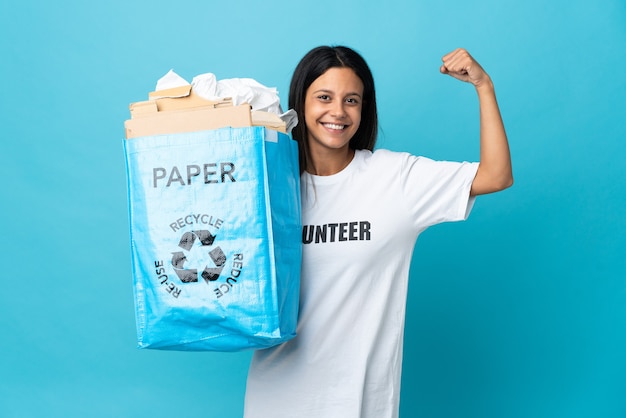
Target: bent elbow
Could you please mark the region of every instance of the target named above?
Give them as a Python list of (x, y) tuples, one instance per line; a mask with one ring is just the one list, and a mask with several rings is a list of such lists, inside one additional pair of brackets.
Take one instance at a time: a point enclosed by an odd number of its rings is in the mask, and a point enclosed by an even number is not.
[(493, 192), (496, 192), (504, 190), (511, 187), (513, 185), (514, 181), (512, 174), (511, 175), (504, 177), (500, 178), (496, 183), (495, 181), (492, 187), (493, 187)]
[(511, 187), (514, 183), (514, 179), (512, 175), (512, 173), (508, 178), (503, 181), (501, 185), (503, 187), (499, 190), (503, 190)]

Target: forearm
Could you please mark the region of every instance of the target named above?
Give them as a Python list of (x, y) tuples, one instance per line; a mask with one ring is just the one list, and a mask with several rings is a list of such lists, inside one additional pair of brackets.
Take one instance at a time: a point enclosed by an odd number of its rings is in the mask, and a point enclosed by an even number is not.
[(476, 195), (490, 193), (505, 189), (513, 184), (512, 165), (507, 137), (497, 101), (493, 84), (490, 78), (486, 78), (481, 84), (476, 86), (480, 109), (480, 163), (478, 171), (471, 188), (471, 194)]
[(488, 75), (466, 50), (459, 48), (447, 54), (442, 59), (443, 63), (440, 68), (440, 72), (451, 76), (459, 80), (471, 83), (477, 91), (480, 109), (480, 162), (478, 170), (471, 187), (471, 194), (476, 195), (490, 193), (502, 190), (512, 185), (513, 181), (510, 153), (506, 135), (496, 98), (493, 83)]

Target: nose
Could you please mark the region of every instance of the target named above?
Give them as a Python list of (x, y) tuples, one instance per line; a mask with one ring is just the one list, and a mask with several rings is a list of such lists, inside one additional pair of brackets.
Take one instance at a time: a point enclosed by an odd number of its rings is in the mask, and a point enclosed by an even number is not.
[(346, 116), (345, 107), (344, 109), (345, 103), (342, 101), (338, 101), (336, 102), (335, 102), (331, 110), (331, 116), (337, 118), (343, 118)]

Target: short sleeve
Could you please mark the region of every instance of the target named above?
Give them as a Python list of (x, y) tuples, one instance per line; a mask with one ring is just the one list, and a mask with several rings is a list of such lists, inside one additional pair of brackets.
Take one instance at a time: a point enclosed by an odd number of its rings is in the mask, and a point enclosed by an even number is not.
[(403, 193), (407, 208), (418, 229), (422, 229), (439, 223), (465, 220), (469, 215), (476, 197), (470, 196), (471, 186), (478, 168), (479, 163), (461, 162), (435, 161), (424, 157), (402, 154), (402, 160), (400, 178)]

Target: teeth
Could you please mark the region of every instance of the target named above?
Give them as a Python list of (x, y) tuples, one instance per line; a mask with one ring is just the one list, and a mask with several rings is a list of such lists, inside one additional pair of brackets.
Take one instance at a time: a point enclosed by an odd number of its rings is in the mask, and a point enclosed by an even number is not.
[(324, 126), (331, 129), (340, 130), (344, 129), (345, 125), (341, 125), (329, 123), (325, 123)]

